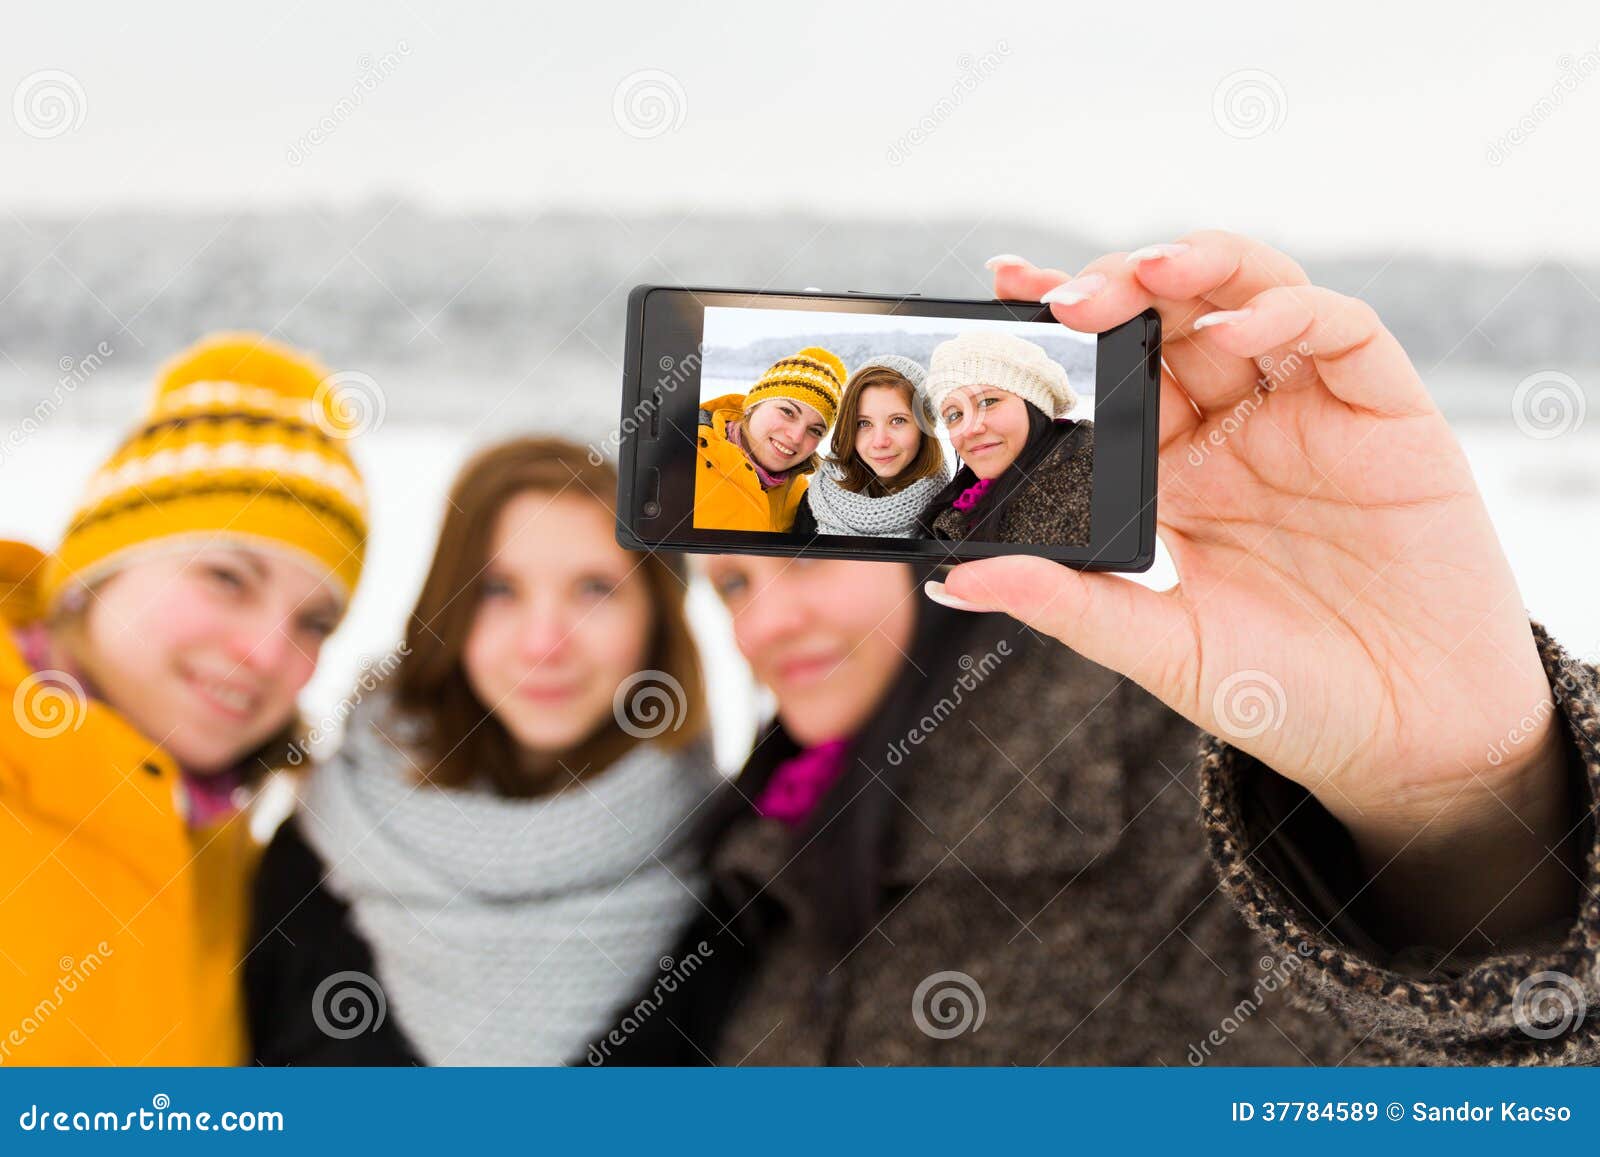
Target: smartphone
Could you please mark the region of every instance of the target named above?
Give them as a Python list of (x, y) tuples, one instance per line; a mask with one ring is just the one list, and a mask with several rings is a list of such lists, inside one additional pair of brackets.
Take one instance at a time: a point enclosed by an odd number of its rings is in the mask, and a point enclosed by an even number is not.
[(1160, 320), (1152, 309), (1100, 335), (1073, 332), (1037, 303), (864, 293), (789, 292), (640, 285), (629, 294), (621, 419), (614, 439), (619, 471), (617, 540), (630, 549), (894, 560), (960, 561), (1011, 553), (1037, 554), (1080, 569), (1143, 571), (1155, 555)]

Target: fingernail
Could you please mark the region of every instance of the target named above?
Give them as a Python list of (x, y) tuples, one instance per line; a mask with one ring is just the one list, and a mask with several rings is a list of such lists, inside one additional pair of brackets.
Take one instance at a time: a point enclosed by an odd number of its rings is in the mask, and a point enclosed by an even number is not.
[(1250, 316), (1252, 311), (1248, 308), (1236, 310), (1215, 311), (1204, 315), (1194, 320), (1192, 328), (1196, 331), (1219, 325), (1232, 325)]
[(986, 260), (984, 264), (985, 268), (992, 271), (1002, 267), (1013, 266), (1025, 266), (1031, 264), (1027, 259), (1016, 255), (1007, 253), (994, 256)]
[(941, 605), (954, 609), (964, 611), (985, 612), (993, 609), (981, 605), (968, 602), (948, 593), (943, 583), (936, 580), (925, 581), (924, 589), (929, 598)]
[(1106, 277), (1099, 273), (1092, 273), (1068, 281), (1056, 286), (1040, 297), (1041, 304), (1056, 304), (1071, 305), (1080, 303), (1104, 288), (1107, 283)]
[(1135, 264), (1149, 260), (1173, 257), (1188, 251), (1190, 247), (1188, 243), (1178, 242), (1176, 243), (1163, 243), (1148, 245), (1132, 251), (1126, 256), (1125, 261), (1130, 264)]

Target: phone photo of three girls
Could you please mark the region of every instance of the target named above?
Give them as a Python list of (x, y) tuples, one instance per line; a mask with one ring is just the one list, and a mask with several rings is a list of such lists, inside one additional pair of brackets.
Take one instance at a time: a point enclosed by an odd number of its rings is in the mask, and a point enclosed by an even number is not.
[[(1600, 633), (1595, 331), (1600, 245), (1591, 210), (1549, 190), (1593, 187), (1596, 47), (1571, 3), (1485, 36), (1387, 8), (1335, 25), (1274, 9), (1226, 34), (1210, 16), (992, 7), (947, 21), (823, 3), (811, 23), (731, 4), (706, 13), (358, 4), (331, 15), (259, 13), (258, 55), (198, 49), (218, 16), (181, 3), (86, 22), (35, 6), (0, 50), (11, 115), (0, 124), (0, 544), (0, 1097), (28, 1134), (125, 1102), (180, 1109), (284, 1109), (308, 1131), (337, 1100), (388, 1107), (361, 1137), (441, 1136), (453, 1104), (508, 1114), (527, 1092), (574, 1122), (590, 1096), (645, 1098), (618, 1128), (645, 1145), (650, 1106), (731, 1101), (728, 1140), (824, 1138), (795, 1097), (936, 1104), (984, 1070), (1052, 1069), (1045, 1090), (1124, 1106), (1119, 1135), (1238, 1137), (1286, 1076), (1335, 1097), (1333, 1073), (1372, 1082), (1344, 1114), (1400, 1108), (1395, 1137), (1432, 1126), (1431, 1094), (1577, 1103), (1551, 1072), (1600, 1064)], [(585, 1071), (572, 1085), (495, 1085), (524, 1067)], [(1191, 1100), (1169, 1115), (1145, 1113), (1159, 1078)], [(718, 1097), (732, 1067), (763, 1070), (748, 1096)], [(1329, 79), (1327, 60), (1361, 58), (1363, 90)], [(1414, 49), (1450, 42), (1419, 91)], [(892, 1090), (857, 1070), (913, 1070)], [(1303, 22), (1317, 53), (1278, 33)]]
[[(1055, 324), (999, 323), (951, 334), (936, 318), (915, 330), (880, 333), (830, 333), (818, 328), (861, 320), (855, 316), (707, 310), (699, 424), (705, 471), (697, 472), (694, 524), (697, 528), (907, 538), (996, 538), (1080, 546), (1089, 542), (1093, 454), (1094, 339)], [(1001, 493), (978, 506), (992, 486)], [(766, 367), (758, 364), (771, 352), (779, 354)]]

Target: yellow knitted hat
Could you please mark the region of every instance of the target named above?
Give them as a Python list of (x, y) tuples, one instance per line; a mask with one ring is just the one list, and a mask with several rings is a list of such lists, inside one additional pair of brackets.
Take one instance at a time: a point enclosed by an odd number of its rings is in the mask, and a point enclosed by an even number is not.
[(807, 347), (794, 355), (775, 362), (745, 395), (744, 407), (747, 412), (759, 402), (778, 397), (785, 397), (807, 404), (818, 411), (827, 425), (831, 426), (835, 420), (847, 372), (843, 361), (832, 352), (820, 347)]
[(253, 334), (218, 334), (204, 339), (174, 359), (159, 373), (152, 405), (142, 424), (94, 475), (45, 574), (41, 596), (50, 607), (68, 586), (90, 583), (114, 571), (135, 554), (190, 538), (196, 542), (241, 540), (288, 550), (326, 572), (349, 598), (361, 574), (367, 530), (367, 498), (359, 471), (348, 452), (348, 440), (358, 431), (349, 418), (350, 400), (339, 395), (344, 381), (298, 351)]

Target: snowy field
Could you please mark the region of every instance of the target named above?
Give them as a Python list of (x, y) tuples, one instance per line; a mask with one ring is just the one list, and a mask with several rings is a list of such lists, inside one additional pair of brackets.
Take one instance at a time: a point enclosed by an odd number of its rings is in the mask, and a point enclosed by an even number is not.
[[(1543, 442), (1520, 434), (1508, 419), (1503, 424), (1471, 423), (1457, 427), (1521, 585), (1526, 604), (1574, 654), (1600, 656), (1600, 602), (1594, 595), (1600, 564), (1600, 536), (1593, 533), (1600, 510), (1600, 422)], [(356, 453), (367, 475), (373, 502), (373, 531), (363, 583), (348, 619), (327, 645), (319, 672), (302, 699), (307, 718), (315, 722), (330, 714), (352, 685), (364, 657), (375, 660), (396, 643), (428, 565), (449, 480), (476, 443), (476, 437), (448, 429), (387, 424), (356, 443)], [(51, 424), (8, 451), (0, 470), (0, 536), (51, 545), (61, 531), (88, 472), (114, 447), (117, 429)], [(767, 706), (730, 641), (725, 615), (705, 584), (697, 580), (691, 592), (691, 617), (704, 652), (711, 693), (719, 706), (716, 738), (718, 763), (728, 770), (738, 767)], [(1157, 587), (1169, 584), (1172, 576), (1163, 556), (1155, 571), (1139, 579)]]

